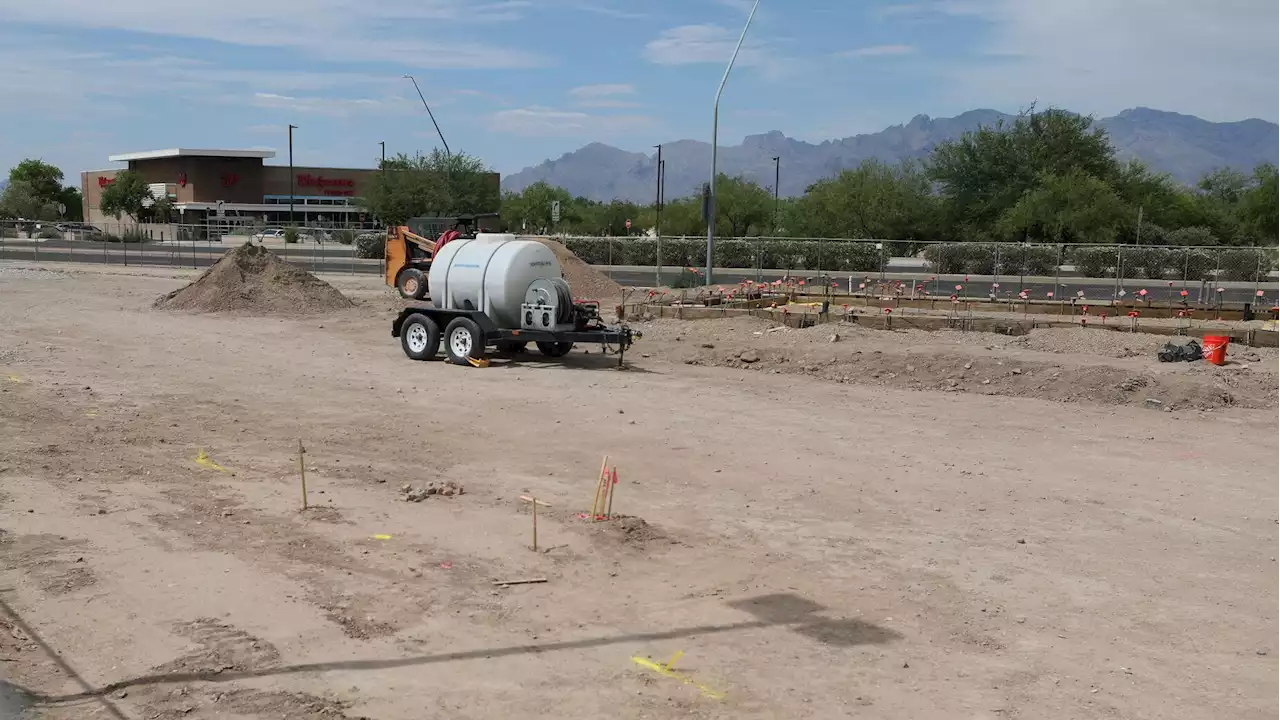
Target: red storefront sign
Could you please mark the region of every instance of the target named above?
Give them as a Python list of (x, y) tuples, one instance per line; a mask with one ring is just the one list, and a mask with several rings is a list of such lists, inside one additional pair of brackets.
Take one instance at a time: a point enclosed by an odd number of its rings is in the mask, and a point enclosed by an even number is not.
[(239, 180), (238, 174), (232, 173), (224, 174), (221, 177), (223, 187), (229, 188), (235, 186)]
[(114, 177), (110, 178), (103, 176), (99, 176), (97, 180), (99, 188), (103, 188), (115, 181)]
[(325, 196), (355, 196), (355, 180), (347, 178), (332, 178), (321, 175), (313, 175), (309, 173), (301, 173), (296, 176), (296, 182), (299, 187), (320, 189)]

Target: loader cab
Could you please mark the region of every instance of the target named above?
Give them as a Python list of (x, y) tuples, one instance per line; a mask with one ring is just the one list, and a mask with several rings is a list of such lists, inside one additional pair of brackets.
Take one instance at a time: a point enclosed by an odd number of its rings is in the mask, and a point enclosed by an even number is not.
[(460, 215), (453, 217), (422, 217), (409, 219), (405, 225), (388, 227), (384, 252), (386, 263), (385, 283), (396, 289), (403, 299), (423, 300), (428, 295), (428, 276), (437, 241), (446, 231), (455, 230), (459, 233), (458, 239), (474, 238), (477, 233), (495, 230), (500, 226), (498, 213)]

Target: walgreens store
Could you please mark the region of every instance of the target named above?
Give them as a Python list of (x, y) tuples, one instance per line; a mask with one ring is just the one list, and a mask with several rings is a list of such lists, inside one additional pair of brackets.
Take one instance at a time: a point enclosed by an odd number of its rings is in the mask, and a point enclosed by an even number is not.
[[(293, 201), (293, 220), (299, 225), (362, 225), (366, 219), (354, 201), (377, 170), (363, 169), (266, 165), (264, 161), (275, 156), (273, 151), (265, 150), (171, 149), (111, 155), (108, 161), (127, 164), (127, 169), (142, 175), (155, 197), (166, 196), (174, 206), (174, 223), (198, 223), (221, 214), (231, 221), (237, 220), (247, 224), (284, 224), (290, 222), (290, 197)], [(114, 221), (113, 217), (103, 216), (98, 206), (102, 191), (122, 169), (81, 172), (85, 221), (92, 223)]]

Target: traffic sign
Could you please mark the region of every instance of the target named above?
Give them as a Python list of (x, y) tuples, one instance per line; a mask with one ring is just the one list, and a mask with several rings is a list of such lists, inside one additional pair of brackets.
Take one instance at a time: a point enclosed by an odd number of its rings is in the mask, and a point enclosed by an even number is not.
[(216, 205), (216, 213), (217, 217), (225, 217), (224, 202), (225, 201), (219, 200)]
[(631, 229), (631, 220), (627, 219), (625, 223), (626, 229), (629, 230)]
[(561, 216), (561, 206), (560, 201), (552, 201), (551, 206), (551, 219), (553, 223), (559, 223)]

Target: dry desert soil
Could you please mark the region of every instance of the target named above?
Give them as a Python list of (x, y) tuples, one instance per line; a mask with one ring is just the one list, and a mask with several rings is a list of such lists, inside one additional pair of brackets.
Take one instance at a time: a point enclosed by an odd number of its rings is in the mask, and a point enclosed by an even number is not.
[[(182, 272), (0, 268), (0, 716), (65, 720), (184, 719), (801, 718), (1258, 720), (1277, 716), (1277, 440), (1275, 351), (1243, 351), (1229, 368), (1157, 364), (1152, 338), (1037, 333), (1021, 338), (826, 328), (774, 332), (755, 319), (647, 323), (624, 372), (594, 347), (548, 362), (535, 354), (482, 369), (408, 361), (388, 330), (397, 302), (372, 278), (327, 278), (356, 305), (317, 316), (194, 314), (154, 309), (152, 302), (194, 278)], [(613, 522), (584, 521), (604, 454), (619, 470)], [(406, 502), (403, 488), (452, 482), (464, 492)], [(532, 516), (522, 495), (540, 499), (537, 552), (530, 548)], [(310, 509), (301, 510), (298, 443), (303, 444)]]

